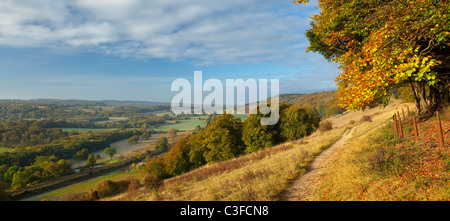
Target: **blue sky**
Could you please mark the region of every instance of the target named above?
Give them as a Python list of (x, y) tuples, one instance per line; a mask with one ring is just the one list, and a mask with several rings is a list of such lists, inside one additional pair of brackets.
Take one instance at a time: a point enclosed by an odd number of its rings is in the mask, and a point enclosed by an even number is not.
[(170, 91), (171, 83), (178, 78), (186, 78), (192, 82), (194, 70), (203, 71), (203, 79), (216, 78), (225, 82), (225, 79), (280, 79), (280, 93), (306, 93), (336, 89), (334, 79), (339, 72), (337, 64), (328, 62), (318, 54), (305, 52), (308, 42), (304, 34), (309, 25), (311, 13), (318, 13), (315, 0), (306, 5), (295, 5), (289, 0), (240, 0), (214, 1), (206, 0), (186, 1), (164, 0), (153, 1), (135, 0), (18, 0), (12, 1), (0, 0), (0, 99), (26, 99), (43, 98), (100, 100), (104, 99), (158, 101), (169, 102), (176, 93)]

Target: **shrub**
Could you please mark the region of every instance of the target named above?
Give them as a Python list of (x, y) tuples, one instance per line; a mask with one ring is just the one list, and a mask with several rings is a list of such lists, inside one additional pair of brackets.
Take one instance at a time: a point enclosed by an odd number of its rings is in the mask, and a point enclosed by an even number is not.
[(141, 183), (140, 182), (136, 177), (130, 176), (127, 179), (129, 184), (128, 187), (128, 192), (134, 192), (140, 188), (141, 187)]
[(362, 121), (367, 122), (372, 122), (372, 118), (373, 117), (364, 115), (362, 119)]
[(100, 198), (97, 191), (96, 191), (92, 189), (90, 189), (87, 194), (87, 200), (92, 201), (99, 200)]
[(146, 190), (155, 190), (162, 186), (163, 184), (163, 179), (157, 176), (152, 173), (148, 174), (146, 174), (142, 182)]
[(333, 127), (332, 122), (328, 120), (324, 121), (319, 124), (319, 130), (320, 132), (324, 132), (332, 129)]
[(129, 182), (130, 181), (124, 180), (123, 180), (116, 182), (109, 180), (103, 180), (99, 182), (98, 182), (93, 189), (93, 191), (97, 191), (99, 197), (101, 198), (115, 195), (121, 193), (128, 188)]

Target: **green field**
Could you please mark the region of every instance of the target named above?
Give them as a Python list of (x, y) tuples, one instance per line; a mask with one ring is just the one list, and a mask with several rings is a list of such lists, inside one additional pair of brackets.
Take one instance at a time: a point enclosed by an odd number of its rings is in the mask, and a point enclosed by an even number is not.
[(247, 114), (233, 114), (233, 116), (237, 118), (241, 118), (242, 123), (245, 119), (247, 119), (249, 115)]
[(167, 114), (168, 115), (175, 115), (170, 111), (154, 111), (156, 112), (151, 112), (152, 114), (156, 114), (158, 116), (162, 116)]
[(77, 131), (81, 133), (90, 131), (94, 132), (109, 131), (116, 130), (119, 128), (60, 128), (64, 131)]
[[(152, 128), (156, 131), (165, 132), (167, 132), (168, 129), (173, 128), (177, 130), (183, 131), (188, 130), (194, 130), (197, 125), (204, 127), (206, 122), (204, 118), (206, 118), (206, 116), (202, 116), (203, 119), (199, 120), (199, 117), (191, 117), (191, 119), (185, 120), (181, 120), (180, 123), (175, 123), (165, 124), (159, 127)], [(242, 122), (249, 117), (248, 116), (247, 114), (232, 114), (239, 119), (240, 117)]]
[(87, 192), (92, 188), (100, 181), (108, 179), (114, 181), (126, 179), (129, 176), (133, 176), (140, 180), (142, 177), (142, 171), (131, 171), (129, 172), (115, 172), (101, 176), (85, 181), (74, 184), (63, 188), (57, 189), (57, 190), (26, 199), (28, 201), (39, 201), (43, 199), (48, 198), (58, 197), (70, 194), (78, 193)]
[(11, 151), (12, 149), (13, 148), (0, 147), (0, 153), (7, 152)]
[(155, 131), (166, 132), (169, 128), (173, 128), (177, 130), (193, 130), (197, 125), (201, 125), (199, 126), (203, 127), (205, 126), (205, 120), (200, 120), (197, 118), (191, 118), (193, 119), (185, 120), (181, 120), (181, 122), (180, 123), (176, 123), (166, 124), (159, 127), (155, 127), (153, 128)]

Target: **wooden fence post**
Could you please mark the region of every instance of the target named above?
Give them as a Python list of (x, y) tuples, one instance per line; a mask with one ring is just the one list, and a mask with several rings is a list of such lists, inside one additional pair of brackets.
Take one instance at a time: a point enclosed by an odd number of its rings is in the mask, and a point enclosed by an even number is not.
[(400, 138), (402, 139), (405, 137), (403, 136), (402, 123), (401, 118), (398, 112), (396, 113), (398, 113), (399, 127)]
[(418, 131), (416, 118), (417, 117), (413, 116), (414, 131), (415, 139), (416, 143), (418, 143)]
[(410, 114), (409, 106), (407, 106), (407, 111), (408, 116), (409, 118)]
[(440, 113), (436, 112), (437, 123), (438, 137), (439, 147), (442, 148), (444, 147), (444, 143), (442, 127), (440, 119), (439, 114)]
[(397, 137), (398, 135), (397, 122), (396, 118), (396, 114), (394, 113), (393, 118), (394, 128), (394, 132), (396, 133), (394, 133)]
[(406, 121), (404, 109), (402, 107), (403, 120), (404, 121)]

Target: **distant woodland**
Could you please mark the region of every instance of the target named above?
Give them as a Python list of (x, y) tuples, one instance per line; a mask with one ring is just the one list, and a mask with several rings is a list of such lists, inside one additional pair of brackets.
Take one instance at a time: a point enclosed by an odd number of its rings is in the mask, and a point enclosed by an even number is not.
[(336, 91), (328, 91), (326, 92), (317, 92), (309, 94), (284, 94), (280, 95), (280, 102), (284, 103), (288, 103), (297, 104), (311, 109), (322, 118), (326, 118), (331, 116), (335, 114), (339, 114), (345, 111), (345, 109), (337, 105), (339, 101), (336, 97)]

